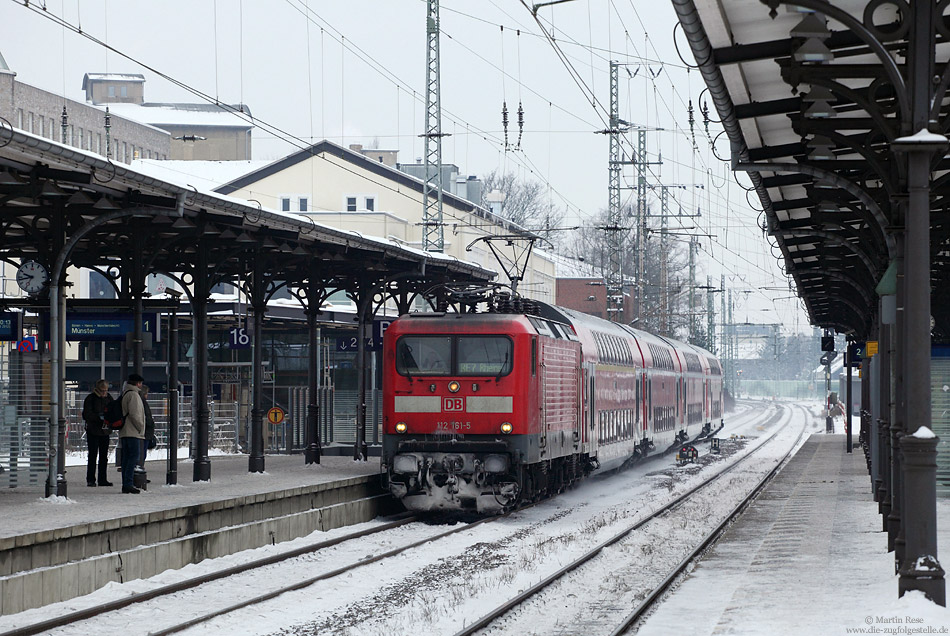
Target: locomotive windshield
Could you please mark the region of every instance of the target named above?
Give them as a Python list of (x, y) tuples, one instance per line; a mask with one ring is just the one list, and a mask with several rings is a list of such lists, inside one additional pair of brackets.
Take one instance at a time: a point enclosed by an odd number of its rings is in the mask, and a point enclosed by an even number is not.
[(512, 364), (512, 343), (507, 337), (458, 337), (458, 375), (492, 375), (501, 376), (510, 372)]
[(499, 377), (510, 373), (513, 365), (513, 348), (511, 339), (503, 336), (403, 336), (396, 343), (396, 371), (401, 375), (410, 376), (457, 375), (480, 376), (490, 375)]
[(404, 336), (397, 341), (396, 360), (397, 372), (403, 375), (448, 375), (451, 370), (452, 337), (414, 336)]

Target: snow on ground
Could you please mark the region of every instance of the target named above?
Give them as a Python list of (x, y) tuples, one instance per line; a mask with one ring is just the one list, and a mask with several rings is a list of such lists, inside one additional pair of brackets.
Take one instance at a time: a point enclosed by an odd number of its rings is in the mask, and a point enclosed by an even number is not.
[[(146, 465), (151, 482), (147, 491), (139, 495), (121, 494), (121, 474), (111, 465), (108, 474), (114, 486), (110, 488), (90, 488), (85, 485), (85, 468), (73, 467), (68, 472), (68, 500), (80, 505), (55, 506), (44, 503), (42, 487), (34, 488), (0, 489), (0, 537), (11, 536), (167, 509), (253, 494), (270, 492), (366, 475), (379, 474), (379, 461), (355, 462), (351, 457), (323, 456), (320, 464), (305, 465), (303, 455), (266, 456), (265, 460), (266, 474), (248, 473), (248, 455), (236, 455), (211, 457), (211, 481), (192, 481), (194, 465), (190, 459), (180, 459), (178, 463), (178, 486), (165, 486), (166, 462), (157, 458), (153, 463), (151, 451)], [(186, 448), (181, 457), (188, 457)]]
[[(699, 472), (695, 466), (676, 467), (671, 458), (659, 458), (618, 474), (593, 477), (557, 498), (433, 543), (193, 628), (185, 634), (375, 635), (454, 634), (459, 628), (559, 568), (576, 556), (705, 478), (726, 461), (712, 461)], [(507, 619), (488, 634), (573, 634), (579, 618), (596, 610), (588, 590), (605, 602), (631, 592), (637, 574), (672, 564), (676, 557), (662, 549), (665, 545), (683, 543), (699, 532), (694, 523), (733, 506), (726, 501), (738, 496), (752, 479), (743, 467), (721, 481), (727, 482), (682, 514), (646, 527), (568, 582), (585, 590), (584, 596), (557, 587), (549, 589), (540, 602)], [(124, 634), (143, 633), (186, 620), (213, 607), (223, 606), (357, 561), (423, 537), (431, 537), (448, 529), (445, 525), (414, 523), (358, 541), (349, 542), (248, 574), (153, 602), (89, 624), (54, 631), (52, 635), (120, 632)], [(847, 629), (865, 627), (868, 615), (880, 628), (892, 625), (883, 620), (910, 617), (923, 622), (903, 626), (950, 626), (947, 612), (913, 593), (898, 601), (890, 556), (883, 550), (883, 534), (862, 529), (871, 520), (879, 530), (876, 507), (870, 498), (855, 502), (856, 551), (846, 576), (855, 582), (837, 591), (837, 611), (807, 624), (809, 628), (764, 620), (733, 632), (745, 634), (845, 634)], [(292, 548), (376, 525), (376, 521), (200, 563), (123, 585), (110, 585), (89, 596), (9, 617), (0, 617), (0, 632), (37, 617), (61, 613)], [(779, 426), (765, 424), (782, 405), (761, 402), (730, 415), (722, 437), (725, 457), (746, 453)], [(784, 434), (787, 442), (764, 447), (754, 462), (766, 473), (803, 426), (809, 434), (825, 431), (819, 405), (813, 405), (808, 415), (797, 414)], [(717, 610), (704, 604), (714, 597), (708, 588), (698, 595), (677, 631), (691, 633), (692, 616)], [(938, 501), (940, 537), (950, 537), (950, 500)], [(783, 590), (762, 590), (763, 597), (781, 602)], [(727, 442), (731, 435), (748, 437)]]
[[(416, 634), (422, 625), (431, 633), (452, 633), (467, 620), (560, 567), (572, 555), (579, 554), (616, 533), (618, 527), (664, 504), (672, 495), (703, 479), (694, 471), (673, 467), (671, 458), (661, 458), (623, 473), (591, 479), (554, 500), (387, 560), (357, 570), (191, 630), (190, 634), (232, 633), (259, 634), (287, 625), (286, 634)], [(225, 604), (351, 563), (408, 542), (409, 537), (431, 536), (445, 530), (445, 526), (417, 523), (374, 537), (337, 546), (236, 579), (177, 595), (95, 623), (97, 631), (121, 631), (124, 624), (146, 624), (155, 629), (205, 611), (213, 604)], [(97, 602), (193, 574), (201, 568), (220, 568), (238, 560), (258, 558), (261, 551), (251, 551), (120, 586), (110, 586), (90, 596), (36, 611), (61, 613), (69, 608)], [(86, 633), (88, 625), (54, 631), (56, 635)], [(734, 419), (737, 425), (762, 414), (752, 410)], [(310, 536), (317, 541), (328, 537), (324, 532)]]

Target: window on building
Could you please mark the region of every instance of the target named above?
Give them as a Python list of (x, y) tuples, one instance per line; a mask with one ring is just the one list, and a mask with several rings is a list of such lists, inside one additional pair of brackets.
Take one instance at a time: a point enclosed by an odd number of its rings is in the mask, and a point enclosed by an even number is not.
[(35, 132), (34, 131), (34, 113), (30, 112), (28, 114), (28, 131), (31, 133)]
[(353, 212), (357, 211), (357, 197), (346, 197), (346, 211)]
[(123, 97), (123, 98), (128, 96), (127, 86), (123, 85), (122, 87), (121, 85), (121, 97)]
[(24, 114), (22, 109), (18, 109), (17, 112), (17, 128), (22, 129), (23, 127), (23, 122)]
[(123, 141), (122, 154), (122, 162), (130, 163), (128, 143)]
[(108, 85), (108, 96), (114, 98), (116, 95), (115, 87), (114, 85), (110, 85), (109, 87)]
[(102, 154), (102, 137), (100, 132), (98, 135), (97, 133), (96, 144), (96, 151), (98, 154)]
[(98, 272), (92, 271), (89, 278), (89, 292), (90, 298), (113, 299), (117, 297), (115, 289), (107, 278)]
[(162, 274), (154, 274), (154, 273), (147, 276), (146, 281), (146, 285), (148, 293), (153, 295), (163, 293), (165, 289), (178, 289), (177, 285), (173, 279)]
[(375, 197), (365, 197), (365, 209), (368, 211), (375, 211)]
[(299, 212), (308, 212), (308, 206), (309, 202), (307, 197), (300, 197), (298, 203), (299, 201)]
[(280, 207), (281, 211), (288, 212), (290, 211), (290, 204), (291, 202), (290, 197), (280, 197)]
[(293, 298), (288, 285), (284, 285), (280, 284), (284, 281), (274, 281), (279, 286), (276, 290), (271, 297), (272, 300), (278, 300), (282, 299), (289, 300)]
[(82, 128), (77, 129), (77, 135), (78, 135), (77, 139), (78, 143), (77, 142), (77, 147), (81, 149), (83, 148), (84, 134), (83, 135), (84, 132)]
[(233, 284), (222, 282), (215, 285), (211, 288), (210, 293), (214, 294), (229, 295), (237, 295), (237, 289)]

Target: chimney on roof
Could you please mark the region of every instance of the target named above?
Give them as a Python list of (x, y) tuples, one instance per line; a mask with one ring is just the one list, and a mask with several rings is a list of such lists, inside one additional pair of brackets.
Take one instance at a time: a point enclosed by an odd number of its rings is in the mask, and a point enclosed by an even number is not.
[(500, 216), (502, 211), (503, 204), (506, 197), (500, 190), (493, 190), (486, 195), (485, 196), (485, 200), (489, 203), (490, 211), (494, 214)]
[(356, 152), (362, 153), (363, 148), (362, 144), (349, 144), (349, 149)]

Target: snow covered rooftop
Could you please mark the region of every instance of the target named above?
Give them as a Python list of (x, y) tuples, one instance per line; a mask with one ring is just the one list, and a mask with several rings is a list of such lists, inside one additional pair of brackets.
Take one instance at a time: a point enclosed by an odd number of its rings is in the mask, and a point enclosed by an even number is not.
[(176, 182), (186, 182), (201, 190), (210, 192), (222, 185), (265, 166), (273, 161), (269, 160), (196, 161), (140, 159), (132, 162), (133, 169), (141, 170), (164, 180)]
[(85, 90), (89, 81), (110, 81), (145, 82), (144, 75), (140, 74), (108, 73), (87, 73), (84, 75), (82, 88)]
[(162, 125), (185, 126), (229, 127), (249, 129), (254, 127), (250, 113), (245, 106), (243, 115), (236, 114), (224, 107), (217, 107), (213, 105), (185, 104), (153, 104), (109, 103), (110, 112), (128, 119), (161, 127)]

